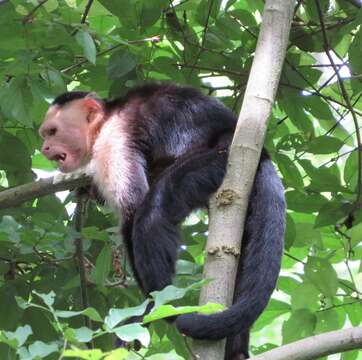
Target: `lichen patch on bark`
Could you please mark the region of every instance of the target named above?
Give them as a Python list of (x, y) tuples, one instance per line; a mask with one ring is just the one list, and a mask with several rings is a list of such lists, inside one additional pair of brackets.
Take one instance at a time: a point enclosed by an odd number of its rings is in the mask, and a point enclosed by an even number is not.
[(231, 205), (238, 195), (237, 194), (234, 190), (228, 189), (224, 189), (216, 196), (217, 202), (217, 206), (219, 207), (223, 206), (227, 206)]

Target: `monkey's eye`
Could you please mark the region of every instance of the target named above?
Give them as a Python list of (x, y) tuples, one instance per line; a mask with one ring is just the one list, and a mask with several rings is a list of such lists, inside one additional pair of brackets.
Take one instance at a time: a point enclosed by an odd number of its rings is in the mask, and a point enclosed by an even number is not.
[(56, 134), (57, 130), (57, 128), (53, 127), (54, 128), (50, 128), (48, 131), (48, 135), (50, 136), (54, 136)]

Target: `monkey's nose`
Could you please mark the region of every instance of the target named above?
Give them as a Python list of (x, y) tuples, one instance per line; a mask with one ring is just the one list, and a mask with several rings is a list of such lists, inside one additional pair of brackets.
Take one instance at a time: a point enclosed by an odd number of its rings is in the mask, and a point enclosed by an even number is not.
[(43, 145), (42, 150), (41, 148), (41, 152), (46, 156), (49, 155), (50, 150), (50, 146), (46, 145)]

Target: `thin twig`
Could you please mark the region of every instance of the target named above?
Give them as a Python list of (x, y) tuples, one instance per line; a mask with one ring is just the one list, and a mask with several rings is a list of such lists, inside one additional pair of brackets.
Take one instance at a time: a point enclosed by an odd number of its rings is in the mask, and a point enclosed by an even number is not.
[(92, 4), (94, 0), (88, 0), (88, 2), (86, 6), (83, 14), (81, 20), (81, 24), (84, 24), (86, 21), (88, 15), (90, 11)]
[[(214, 0), (210, 0), (210, 2), (207, 15), (202, 38), (201, 43), (201, 48), (195, 58), (194, 65), (193, 63), (194, 67), (198, 62), (199, 59), (201, 55), (204, 50), (203, 49), (205, 42), (209, 24), (209, 21), (212, 9), (214, 2)], [(194, 68), (192, 67), (189, 68), (191, 69), (188, 75), (189, 79), (190, 78), (193, 72)]]
[(185, 347), (186, 347), (193, 360), (200, 360), (199, 357), (194, 354), (192, 349), (188, 341), (188, 338), (185, 336), (183, 336), (184, 340)]
[(358, 148), (358, 164), (357, 187), (357, 195), (351, 214), (359, 207), (362, 193), (362, 142), (356, 113), (351, 103), (349, 96), (337, 67), (331, 54), (330, 53), (330, 47), (322, 12), (319, 0), (315, 0), (316, 5), (321, 27), (324, 45), (325, 52), (337, 76), (338, 82), (342, 95), (347, 107), (351, 114), (355, 128), (356, 132), (356, 136)]
[(30, 22), (34, 15), (37, 10), (45, 4), (48, 0), (43, 0), (39, 1), (38, 5), (35, 6), (22, 20), (22, 22), (24, 25)]
[(348, 259), (346, 259), (345, 262), (345, 264), (349, 274), (351, 282), (356, 290), (357, 296), (359, 299), (359, 295), (357, 291), (357, 285), (354, 278), (353, 274), (350, 267)]
[[(87, 3), (83, 14), (82, 15), (80, 23), (83, 24), (85, 24), (86, 20), (91, 8), (92, 4), (94, 0), (88, 0), (88, 3)], [(80, 30), (77, 28), (70, 34), (73, 36)]]
[(178, 63), (172, 64), (177, 67), (186, 68), (197, 69), (203, 71), (215, 72), (220, 73), (227, 74), (239, 77), (243, 76), (247, 77), (249, 75), (247, 74), (239, 71), (235, 71), (224, 69), (216, 68), (212, 67), (195, 65), (180, 63)]
[[(77, 233), (77, 236), (74, 242), (76, 249), (76, 256), (78, 264), (80, 279), (82, 310), (83, 310), (89, 307), (88, 293), (87, 288), (87, 284), (86, 269), (82, 238), (80, 232), (81, 232), (86, 214), (88, 201), (89, 199), (87, 195), (81, 194), (77, 194), (77, 204), (74, 217), (74, 227)], [(91, 321), (87, 316), (84, 316), (84, 323), (89, 329), (92, 326)], [(89, 346), (90, 348), (93, 346)]]
[[(100, 52), (96, 55), (97, 58), (110, 52), (122, 46), (126, 46), (128, 45), (141, 43), (145, 42), (149, 42), (156, 43), (161, 41), (160, 36), (154, 36), (152, 37), (138, 40), (126, 41), (115, 45), (107, 49)], [(66, 73), (79, 67), (89, 62), (85, 59), (81, 61), (68, 67), (61, 70), (62, 73)]]
[[(296, 66), (298, 68), (306, 68), (304, 67), (311, 68), (324, 68), (326, 67), (329, 68), (333, 66), (330, 64), (301, 64)], [(345, 65), (346, 64), (336, 64), (337, 67), (341, 67)]]
[[(326, 85), (327, 84), (323, 84), (318, 88), (316, 88), (313, 83), (312, 83), (305, 77), (303, 73), (302, 73), (291, 63), (286, 59), (286, 64), (292, 68), (292, 70), (296, 72), (306, 83), (309, 86), (314, 90), (316, 94), (321, 95), (321, 91)], [(334, 109), (341, 118), (342, 114), (336, 109)], [(330, 78), (329, 81), (331, 80)]]
[(285, 251), (284, 254), (286, 256), (297, 262), (298, 262), (304, 265), (306, 264), (305, 262), (297, 258)]

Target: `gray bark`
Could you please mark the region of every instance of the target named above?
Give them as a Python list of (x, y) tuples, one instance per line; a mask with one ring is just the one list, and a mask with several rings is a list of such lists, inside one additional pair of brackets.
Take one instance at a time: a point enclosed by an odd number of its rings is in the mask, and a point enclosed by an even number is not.
[(69, 176), (62, 176), (64, 175), (40, 180), (35, 182), (29, 183), (5, 190), (0, 192), (0, 209), (18, 206), (22, 204), (23, 202), (31, 200), (35, 198), (48, 195), (60, 191), (70, 190), (79, 187), (84, 186), (90, 183), (90, 178), (83, 175)]
[[(206, 250), (206, 257), (203, 277), (215, 279), (201, 289), (200, 303), (215, 302), (230, 306), (232, 302), (235, 279), (239, 257), (242, 237), (249, 196), (253, 182), (263, 144), (268, 121), (277, 89), (286, 51), (295, 2), (291, 0), (266, 0), (260, 33), (253, 63), (236, 129), (230, 151), (226, 176), (222, 185), (210, 203), (210, 214), (209, 235)], [(219, 360), (224, 358), (224, 347), (225, 340), (217, 342), (196, 342), (193, 351), (194, 355), (200, 359)]]
[(319, 358), (328, 355), (362, 348), (362, 327), (352, 328), (330, 332), (310, 337), (282, 346), (253, 357), (249, 360), (310, 360)]

